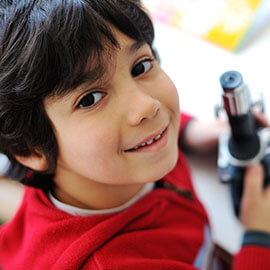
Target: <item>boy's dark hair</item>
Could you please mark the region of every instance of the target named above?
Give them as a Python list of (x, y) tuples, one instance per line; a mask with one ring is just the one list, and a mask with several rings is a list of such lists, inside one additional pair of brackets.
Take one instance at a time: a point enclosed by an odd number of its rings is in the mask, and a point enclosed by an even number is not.
[[(43, 101), (46, 96), (61, 95), (76, 87), (89, 77), (85, 72), (87, 62), (92, 59), (96, 66), (89, 76), (94, 80), (101, 77), (104, 71), (101, 54), (109, 47), (114, 48), (120, 47), (113, 34), (111, 27), (114, 27), (134, 40), (148, 43), (152, 49), (154, 34), (153, 27), (151, 21), (141, 6), (140, 1), (132, 0), (1, 0), (0, 5), (0, 152), (6, 154), (14, 165), (16, 164), (15, 155), (28, 156), (33, 152), (45, 154), (49, 162), (49, 169), (46, 173), (53, 173), (55, 168), (58, 154), (58, 148), (52, 124), (44, 111)], [(41, 183), (24, 181), (29, 185), (37, 186)]]

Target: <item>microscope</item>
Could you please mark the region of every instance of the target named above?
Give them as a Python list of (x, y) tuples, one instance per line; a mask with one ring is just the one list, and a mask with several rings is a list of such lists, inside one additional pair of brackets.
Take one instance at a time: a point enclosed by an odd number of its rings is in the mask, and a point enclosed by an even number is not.
[[(223, 90), (222, 96), (223, 104), (223, 108), (227, 114), (230, 126), (230, 132), (222, 134), (219, 138), (218, 163), (218, 172), (220, 181), (229, 184), (230, 188), (233, 208), (236, 216), (239, 216), (240, 207), (243, 190), (245, 170), (246, 167), (252, 164), (262, 163), (264, 170), (264, 187), (270, 183), (270, 128), (259, 128), (256, 126), (256, 122), (251, 110), (255, 104), (251, 104), (250, 94), (248, 86), (244, 83), (242, 75), (236, 71), (228, 71), (221, 75), (220, 79), (220, 83)], [(263, 106), (263, 101), (256, 103), (261, 106), (261, 110), (264, 111)], [(220, 108), (216, 109), (216, 114), (218, 115)]]

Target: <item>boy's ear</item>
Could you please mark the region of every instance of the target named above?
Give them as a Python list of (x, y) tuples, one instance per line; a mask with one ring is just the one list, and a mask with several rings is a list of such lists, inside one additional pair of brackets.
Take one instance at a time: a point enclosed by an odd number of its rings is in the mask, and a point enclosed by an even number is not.
[(44, 171), (48, 169), (48, 164), (47, 159), (45, 155), (39, 152), (34, 152), (29, 156), (15, 156), (16, 160), (24, 166), (36, 171)]

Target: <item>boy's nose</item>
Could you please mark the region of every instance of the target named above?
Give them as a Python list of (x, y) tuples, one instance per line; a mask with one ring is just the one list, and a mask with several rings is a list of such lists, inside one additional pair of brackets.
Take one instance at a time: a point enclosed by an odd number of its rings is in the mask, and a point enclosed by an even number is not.
[(161, 104), (159, 100), (142, 91), (134, 91), (130, 96), (129, 103), (128, 101), (126, 105), (127, 107), (127, 118), (129, 125), (135, 126), (148, 119), (153, 119), (157, 115), (160, 110), (161, 106)]

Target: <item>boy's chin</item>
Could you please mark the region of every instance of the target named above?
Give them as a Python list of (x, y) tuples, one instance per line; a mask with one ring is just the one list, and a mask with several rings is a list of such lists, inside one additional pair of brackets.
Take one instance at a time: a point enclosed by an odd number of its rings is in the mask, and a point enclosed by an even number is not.
[(159, 170), (156, 170), (155, 175), (149, 182), (154, 182), (162, 179), (163, 178), (172, 171), (175, 167), (177, 163), (178, 157), (178, 151), (176, 151), (172, 156), (168, 162), (161, 167), (160, 168)]
[(173, 158), (172, 159), (170, 163), (169, 163), (167, 168), (163, 176), (161, 177), (163, 177), (169, 173), (173, 170), (177, 163), (178, 157), (178, 151), (176, 151)]

